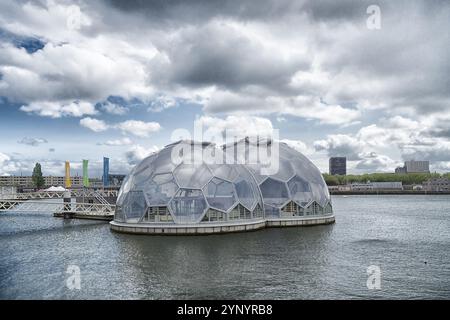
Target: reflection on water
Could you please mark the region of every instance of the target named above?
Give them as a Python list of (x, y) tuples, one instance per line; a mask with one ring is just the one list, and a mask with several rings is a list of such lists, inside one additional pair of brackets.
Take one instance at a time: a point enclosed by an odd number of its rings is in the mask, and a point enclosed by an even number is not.
[[(335, 196), (333, 200), (336, 213), (336, 224), (332, 225), (301, 228), (268, 229), (247, 233), (183, 237), (126, 235), (111, 232), (107, 223), (97, 221), (55, 219), (51, 214), (21, 213), (0, 213), (0, 298), (91, 299), (97, 298), (114, 299), (156, 299), (167, 298), (282, 299), (409, 298), (450, 298), (450, 204), (450, 196), (355, 196), (343, 197)], [(366, 270), (369, 265), (379, 265), (382, 272), (381, 291), (368, 290), (366, 286), (367, 277)], [(81, 290), (69, 290), (66, 286), (68, 265), (78, 265), (81, 270)]]

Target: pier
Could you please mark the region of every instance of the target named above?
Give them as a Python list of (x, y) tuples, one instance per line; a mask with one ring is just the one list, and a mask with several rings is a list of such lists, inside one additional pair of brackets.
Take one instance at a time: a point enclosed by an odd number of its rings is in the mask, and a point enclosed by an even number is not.
[(18, 193), (0, 198), (0, 212), (10, 211), (13, 212), (25, 212), (29, 213), (50, 212), (56, 217), (68, 219), (82, 219), (105, 220), (109, 221), (113, 219), (115, 210), (115, 199), (117, 195), (117, 190), (106, 190), (80, 189), (61, 192), (55, 192), (47, 191), (23, 193)]

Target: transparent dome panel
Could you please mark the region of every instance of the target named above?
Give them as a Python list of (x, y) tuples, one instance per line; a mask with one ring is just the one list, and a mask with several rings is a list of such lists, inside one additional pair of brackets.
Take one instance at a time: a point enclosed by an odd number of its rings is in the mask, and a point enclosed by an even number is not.
[(179, 186), (183, 188), (201, 188), (212, 178), (212, 174), (208, 168), (205, 164), (199, 165), (201, 166), (190, 164), (180, 164), (174, 171), (174, 175)]
[(171, 152), (172, 148), (165, 148), (159, 152), (153, 161), (152, 164), (155, 169), (154, 172), (156, 174), (172, 172), (174, 170), (175, 166), (175, 165), (172, 161), (172, 157)]
[(116, 205), (115, 214), (114, 216), (114, 220), (119, 221), (124, 221), (125, 219), (122, 209), (123, 208), (119, 205)]
[(167, 205), (169, 201), (175, 194), (179, 187), (172, 181), (160, 184), (157, 184), (153, 182), (148, 184), (144, 189), (145, 196), (147, 200), (147, 205), (150, 206)]
[(123, 212), (128, 220), (126, 221), (131, 220), (137, 222), (141, 216), (142, 217), (145, 212), (146, 205), (145, 200), (144, 194), (141, 190), (137, 191), (133, 190), (128, 192), (125, 198), (122, 207)]
[(134, 178), (133, 183), (135, 188), (140, 189), (142, 189), (144, 184), (148, 183), (148, 181), (150, 181), (153, 170), (152, 166), (148, 165), (149, 166), (142, 167), (141, 170), (137, 170), (134, 174)]
[(289, 197), (287, 188), (285, 183), (271, 178), (267, 178), (260, 186), (261, 191), (264, 203), (275, 206), (279, 206), (283, 204), (287, 201)]
[(254, 205), (255, 205), (257, 200), (252, 187), (248, 181), (242, 176), (239, 176), (235, 181), (234, 183), (237, 195), (241, 204), (245, 206), (248, 209), (253, 209)]
[(131, 189), (133, 183), (134, 175), (134, 169), (132, 169), (132, 170), (125, 178), (118, 193), (116, 204), (118, 205), (122, 205), (125, 197), (126, 195)]
[(280, 217), (280, 208), (273, 206), (265, 204), (264, 206), (265, 212), (265, 216), (271, 218), (269, 217), (276, 218)]
[(207, 200), (208, 204), (213, 208), (225, 211), (229, 210), (232, 206), (236, 203), (237, 199), (234, 192), (233, 184), (224, 180), (217, 178), (213, 178), (205, 187), (203, 190)]
[(295, 173), (290, 161), (287, 160), (280, 157), (279, 159), (278, 172), (275, 174), (270, 176), (285, 182), (287, 181), (294, 176)]
[(207, 207), (206, 201), (203, 195), (201, 190), (184, 189), (180, 189), (175, 195), (170, 202), (170, 208), (172, 212), (177, 223), (199, 223)]
[(291, 196), (291, 198), (299, 204), (303, 206), (310, 202), (312, 200), (312, 196), (311, 187), (309, 183), (303, 179), (296, 175), (292, 179), (288, 181), (288, 186)]
[(314, 198), (320, 206), (325, 207), (329, 199), (323, 188), (321, 184), (313, 183), (312, 182), (312, 187)]
[(163, 173), (161, 174), (155, 174), (152, 178), (152, 179), (155, 183), (160, 184), (166, 183), (172, 181), (173, 181), (173, 177), (172, 173)]
[(210, 168), (213, 174), (213, 176), (229, 181), (233, 181), (237, 178), (238, 174), (237, 170), (231, 165), (221, 164), (223, 165), (209, 165)]

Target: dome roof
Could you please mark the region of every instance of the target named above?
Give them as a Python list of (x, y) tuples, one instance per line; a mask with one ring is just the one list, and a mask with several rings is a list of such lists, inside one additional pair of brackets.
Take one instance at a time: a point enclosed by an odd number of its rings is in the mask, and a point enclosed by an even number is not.
[[(249, 139), (244, 139), (236, 143), (225, 145), (221, 149), (210, 143), (200, 143), (192, 141), (178, 141), (149, 156), (136, 165), (124, 181), (118, 195), (115, 217), (115, 221), (137, 223), (148, 223), (159, 222), (181, 224), (192, 224), (273, 217), (277, 218), (331, 213), (331, 203), (328, 189), (319, 170), (305, 156), (283, 143), (277, 143), (278, 152), (273, 151), (271, 140), (260, 140), (253, 142)], [(266, 152), (278, 155), (274, 173), (268, 173), (266, 163), (259, 161), (250, 161), (253, 146), (259, 147), (262, 153)], [(224, 159), (234, 159), (231, 164), (224, 164)]]
[(180, 141), (169, 145), (160, 151), (149, 156), (136, 165), (124, 181), (118, 195), (115, 220), (130, 222), (174, 222), (180, 224), (185, 224), (215, 221), (222, 221), (233, 217), (237, 219), (262, 217), (263, 205), (258, 186), (248, 169), (242, 165), (232, 164), (216, 164), (204, 161), (195, 161), (199, 154), (214, 151), (216, 157), (223, 152), (213, 144), (190, 141)]
[(292, 201), (299, 206), (303, 207), (307, 207), (315, 202), (324, 208), (331, 202), (329, 191), (321, 173), (317, 167), (307, 158), (301, 153), (290, 147), (285, 143), (281, 142), (277, 143), (278, 152), (274, 159), (279, 161), (273, 161), (269, 164), (277, 163), (273, 174), (263, 174), (261, 169), (267, 166), (259, 160), (252, 163), (249, 154), (252, 153), (252, 147), (258, 148), (260, 154), (267, 154), (274, 153), (273, 145), (270, 139), (261, 140), (261, 139), (254, 140), (247, 138), (224, 146), (224, 152), (227, 153), (227, 149), (234, 149), (234, 154), (236, 154), (236, 160), (240, 163), (247, 163), (247, 167), (255, 178), (262, 194), (266, 214), (280, 216), (280, 210)]

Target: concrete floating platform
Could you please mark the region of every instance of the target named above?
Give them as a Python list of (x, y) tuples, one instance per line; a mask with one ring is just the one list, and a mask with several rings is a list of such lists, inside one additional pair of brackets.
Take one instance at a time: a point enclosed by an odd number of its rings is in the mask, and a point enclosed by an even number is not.
[(195, 225), (181, 224), (131, 223), (123, 223), (115, 221), (110, 222), (111, 230), (122, 233), (137, 234), (162, 235), (199, 235), (218, 234), (238, 232), (254, 231), (268, 227), (283, 227), (306, 226), (313, 226), (318, 225), (331, 224), (335, 222), (335, 217), (329, 215), (321, 217), (296, 218), (274, 219), (261, 219), (245, 221), (222, 223), (195, 224)]
[(57, 217), (67, 219), (78, 219), (97, 220), (108, 221), (112, 221), (114, 217), (114, 215), (107, 215), (101, 214), (103, 215), (90, 214), (86, 214), (71, 212), (58, 212), (53, 214), (54, 217)]

